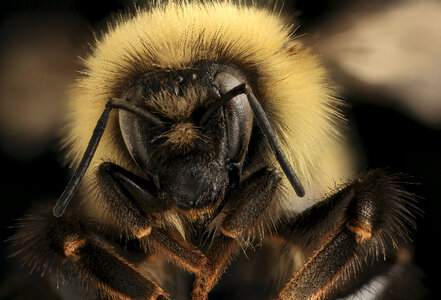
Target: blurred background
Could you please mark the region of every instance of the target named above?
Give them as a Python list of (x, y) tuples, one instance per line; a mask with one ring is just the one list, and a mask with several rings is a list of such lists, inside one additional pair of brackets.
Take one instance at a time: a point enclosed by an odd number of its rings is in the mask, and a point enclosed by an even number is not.
[[(391, 171), (408, 174), (416, 184), (410, 185), (409, 190), (419, 196), (419, 206), (425, 213), (417, 218), (417, 231), (413, 238), (415, 243), (414, 260), (421, 280), (427, 291), (425, 299), (441, 299), (441, 293), (436, 290), (439, 261), (436, 243), (441, 234), (441, 45), (441, 2), (428, 0), (369, 1), (365, 0), (352, 1), (348, 0), (290, 1), (286, 0), (284, 12), (287, 16), (295, 18), (300, 26), (297, 32), (305, 43), (314, 48), (328, 67), (334, 80), (340, 87), (347, 105), (351, 141), (361, 156), (360, 169), (382, 167)], [(8, 239), (14, 232), (13, 225), (33, 203), (58, 198), (68, 181), (68, 169), (62, 165), (61, 156), (58, 152), (59, 133), (66, 102), (66, 92), (81, 67), (81, 57), (85, 57), (89, 49), (88, 43), (94, 44), (94, 34), (105, 30), (109, 18), (133, 5), (134, 1), (124, 0), (94, 1), (55, 1), (33, 0), (22, 1), (2, 0), (0, 4), (0, 164), (4, 173), (0, 182), (1, 199), (0, 238), (2, 242), (0, 248), (0, 299), (48, 299), (50, 292), (38, 276), (28, 277), (7, 257), (10, 253)], [(24, 282), (28, 283), (16, 294), (16, 282)]]

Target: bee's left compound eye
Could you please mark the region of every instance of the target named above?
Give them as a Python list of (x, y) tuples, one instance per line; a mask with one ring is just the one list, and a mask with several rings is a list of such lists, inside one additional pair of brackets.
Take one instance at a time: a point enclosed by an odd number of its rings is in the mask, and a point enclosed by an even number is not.
[[(232, 162), (237, 163), (241, 162), (244, 159), (250, 138), (253, 125), (253, 112), (247, 99), (246, 95), (242, 93), (236, 96), (224, 105), (224, 111), (226, 122), (228, 142), (230, 158)], [(226, 72), (220, 72), (216, 74), (215, 79), (218, 84), (221, 94), (224, 94), (242, 83), (241, 81), (234, 76)]]

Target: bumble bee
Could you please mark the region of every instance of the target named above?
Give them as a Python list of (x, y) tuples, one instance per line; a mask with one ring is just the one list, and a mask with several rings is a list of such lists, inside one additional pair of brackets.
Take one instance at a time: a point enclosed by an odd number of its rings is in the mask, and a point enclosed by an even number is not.
[[(163, 299), (178, 298), (207, 299), (212, 290), (222, 286), (221, 277), (231, 264), (239, 263), (241, 250), (266, 248), (267, 257), (282, 261), (269, 264), (283, 279), (283, 285), (263, 294), (280, 299), (310, 299), (331, 298), (353, 289), (358, 275), (364, 272), (366, 258), (389, 257), (392, 248), (408, 235), (408, 223), (413, 224), (411, 195), (400, 188), (396, 177), (379, 170), (363, 173), (331, 193), (332, 185), (352, 175), (352, 168), (343, 163), (346, 154), (340, 135), (344, 122), (339, 101), (324, 69), (316, 57), (293, 37), (293, 28), (278, 13), (252, 5), (234, 4), (229, 1), (215, 1), (206, 3), (173, 2), (138, 11), (133, 17), (120, 19), (95, 45), (73, 90), (65, 133), (66, 160), (77, 169), (54, 208), (40, 207), (24, 219), (19, 232), (14, 238), (26, 263), (44, 274), (51, 274), (63, 283), (72, 282), (90, 296), (111, 299)], [(173, 276), (180, 270), (193, 274), (191, 291), (186, 295), (181, 295)], [(244, 267), (249, 276), (239, 276), (238, 288), (246, 281), (269, 276), (271, 271), (249, 272), (250, 265)], [(257, 255), (251, 263), (262, 264)]]

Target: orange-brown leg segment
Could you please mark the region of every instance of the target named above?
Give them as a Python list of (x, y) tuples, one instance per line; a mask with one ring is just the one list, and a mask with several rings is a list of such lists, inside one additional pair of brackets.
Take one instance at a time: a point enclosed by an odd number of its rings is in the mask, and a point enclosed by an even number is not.
[(208, 262), (197, 275), (192, 294), (192, 299), (208, 299), (208, 294), (218, 281), (229, 265), (241, 248), (242, 244), (241, 239), (248, 234), (247, 230), (253, 230), (253, 227), (261, 221), (262, 216), (266, 213), (269, 208), (278, 184), (281, 178), (278, 170), (265, 167), (259, 170), (244, 180), (228, 202), (233, 204), (230, 206), (226, 206), (221, 213), (226, 215), (220, 227), (220, 233), (215, 236), (209, 249), (206, 254)]
[(192, 299), (197, 300), (203, 300), (208, 299), (208, 294), (218, 281), (238, 252), (240, 248), (240, 243), (235, 239), (234, 239), (221, 234), (214, 238), (212, 245), (206, 254), (208, 261), (197, 275), (192, 293)]
[(146, 244), (149, 251), (172, 262), (183, 269), (193, 273), (199, 272), (204, 265), (206, 264), (207, 260), (205, 255), (191, 245), (187, 243), (177, 236), (161, 229), (153, 228), (149, 236), (141, 240), (141, 242)]
[(363, 272), (362, 268), (367, 266), (367, 259), (373, 259), (386, 258), (398, 244), (400, 240), (408, 238), (408, 227), (413, 225), (413, 218), (411, 212), (415, 208), (410, 199), (410, 195), (398, 187), (395, 177), (386, 174), (380, 170), (374, 170), (363, 175), (352, 183), (334, 195), (307, 210), (288, 224), (282, 224), (278, 233), (287, 240), (301, 244), (306, 247), (311, 246), (317, 248), (303, 265), (286, 284), (279, 294), (278, 299), (326, 299), (331, 298), (344, 289), (348, 289), (358, 274)]
[(286, 284), (282, 291), (280, 292), (279, 299), (327, 299), (335, 286), (348, 270), (344, 269), (350, 266), (351, 261), (356, 255), (356, 243), (355, 234), (345, 227), (344, 229), (333, 234), (327, 239), (320, 249), (317, 250)]
[(90, 282), (94, 282), (101, 292), (110, 299), (157, 299), (158, 296), (168, 297), (166, 293), (160, 286), (138, 271), (136, 267), (115, 253), (110, 246), (100, 239), (88, 240), (83, 244), (79, 246), (75, 251), (78, 255), (73, 257), (75, 263), (79, 265), (81, 269), (80, 274), (87, 274), (82, 277)]

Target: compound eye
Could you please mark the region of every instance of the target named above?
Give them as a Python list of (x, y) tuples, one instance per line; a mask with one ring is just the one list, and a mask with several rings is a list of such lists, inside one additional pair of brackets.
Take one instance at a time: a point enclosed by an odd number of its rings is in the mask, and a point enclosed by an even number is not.
[[(149, 148), (152, 132), (152, 130), (156, 125), (143, 118), (140, 117), (127, 110), (119, 109), (119, 123), (122, 136), (127, 149), (134, 160), (142, 170), (147, 171), (147, 164), (150, 153)], [(135, 85), (131, 87), (124, 93), (123, 98), (134, 106), (142, 108), (142, 104), (144, 100), (143, 95), (143, 87), (140, 85)]]
[[(226, 104), (224, 106), (224, 112), (226, 123), (230, 160), (234, 163), (239, 163), (243, 161), (250, 140), (253, 123), (253, 112), (245, 94), (239, 94), (233, 98)], [(215, 81), (218, 83), (221, 94), (225, 94), (230, 90), (244, 82), (230, 74), (225, 72), (218, 72), (215, 77)]]

